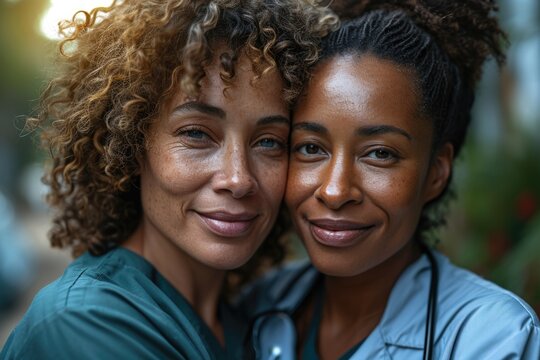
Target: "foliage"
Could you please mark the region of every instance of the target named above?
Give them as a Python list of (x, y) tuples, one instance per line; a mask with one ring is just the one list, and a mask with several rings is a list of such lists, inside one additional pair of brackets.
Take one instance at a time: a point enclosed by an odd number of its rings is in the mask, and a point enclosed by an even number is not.
[(488, 148), (473, 144), (465, 149), (465, 160), (459, 163), (455, 175), (455, 187), (458, 198), (451, 206), (450, 221), (441, 234), (443, 249), (455, 262), (480, 274), (521, 296), (534, 307), (536, 312), (540, 312), (540, 274), (537, 270), (540, 263), (540, 163), (538, 156), (540, 152), (540, 144), (527, 134), (520, 134), (520, 143), (509, 142)]

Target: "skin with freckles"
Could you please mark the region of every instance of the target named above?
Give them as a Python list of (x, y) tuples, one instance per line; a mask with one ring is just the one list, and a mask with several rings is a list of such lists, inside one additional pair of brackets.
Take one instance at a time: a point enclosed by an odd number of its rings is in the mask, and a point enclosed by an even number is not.
[(188, 300), (211, 327), (217, 328), (216, 313), (217, 303), (226, 270), (240, 267), (251, 257), (268, 234), (277, 216), (285, 189), (288, 151), (286, 147), (290, 127), (288, 106), (282, 98), (282, 81), (277, 71), (266, 72), (259, 81), (252, 82), (254, 74), (247, 58), (239, 58), (237, 72), (233, 85), (226, 88), (219, 75), (220, 65), (215, 61), (206, 70), (199, 98), (190, 100), (180, 92), (150, 126), (146, 155), (140, 159), (143, 218), (137, 230), (124, 246), (136, 251), (151, 262)]
[[(286, 198), (295, 225), (315, 267), (325, 275), (325, 301), (319, 335), (319, 353), (321, 358), (334, 359), (369, 334), (379, 321), (392, 287), (402, 270), (419, 256), (419, 250), (412, 240), (424, 205), (439, 195), (448, 180), (452, 161), (452, 147), (448, 143), (432, 154), (432, 123), (420, 114), (413, 74), (391, 62), (370, 56), (343, 55), (328, 59), (316, 68), (312, 80), (294, 113), (291, 141), (291, 153)], [(301, 334), (309, 314), (305, 312), (297, 319)]]

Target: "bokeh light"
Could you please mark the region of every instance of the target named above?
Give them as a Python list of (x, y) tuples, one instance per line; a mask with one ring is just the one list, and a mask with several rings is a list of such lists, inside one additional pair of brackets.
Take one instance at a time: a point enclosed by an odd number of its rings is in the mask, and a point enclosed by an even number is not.
[(77, 11), (82, 10), (88, 11), (96, 7), (111, 5), (112, 0), (50, 0), (50, 6), (45, 12), (40, 22), (40, 30), (43, 35), (50, 39), (55, 40), (60, 38), (58, 30), (58, 23), (64, 20), (73, 18), (72, 17)]

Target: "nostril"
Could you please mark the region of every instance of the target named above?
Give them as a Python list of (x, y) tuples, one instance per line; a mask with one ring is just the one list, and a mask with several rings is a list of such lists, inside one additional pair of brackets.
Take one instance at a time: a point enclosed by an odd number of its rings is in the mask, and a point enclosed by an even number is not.
[(327, 183), (318, 188), (315, 193), (315, 197), (329, 208), (334, 210), (342, 207), (347, 204), (358, 203), (362, 201), (363, 195), (359, 188), (349, 183), (346, 184), (342, 183)]
[(257, 179), (248, 171), (224, 171), (214, 177), (213, 186), (215, 192), (228, 192), (235, 198), (240, 198), (253, 195), (257, 192), (259, 187)]
[(355, 168), (355, 158), (346, 150), (335, 153), (322, 175), (320, 187), (316, 190), (315, 195), (318, 200), (325, 204), (329, 209), (338, 209), (346, 204), (362, 202), (363, 198), (363, 193), (360, 180)]
[(231, 181), (230, 190), (235, 198), (240, 198), (246, 196), (251, 195), (255, 193), (258, 187), (257, 182), (254, 177), (249, 174), (245, 174), (238, 176), (235, 180)]

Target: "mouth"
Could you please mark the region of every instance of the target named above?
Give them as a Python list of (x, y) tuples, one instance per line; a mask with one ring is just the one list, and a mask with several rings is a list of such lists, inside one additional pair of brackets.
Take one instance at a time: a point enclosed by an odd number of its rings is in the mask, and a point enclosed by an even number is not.
[(307, 219), (309, 225), (309, 229), (314, 239), (321, 244), (331, 247), (339, 247), (337, 248), (348, 247), (354, 245), (359, 241), (363, 239), (374, 229), (375, 225), (373, 224), (363, 224), (344, 220), (324, 219)]
[(257, 217), (257, 214), (249, 213), (240, 213), (236, 214), (225, 212), (195, 212), (206, 226), (209, 231), (219, 236), (226, 237), (238, 237), (247, 234), (250, 230)]

